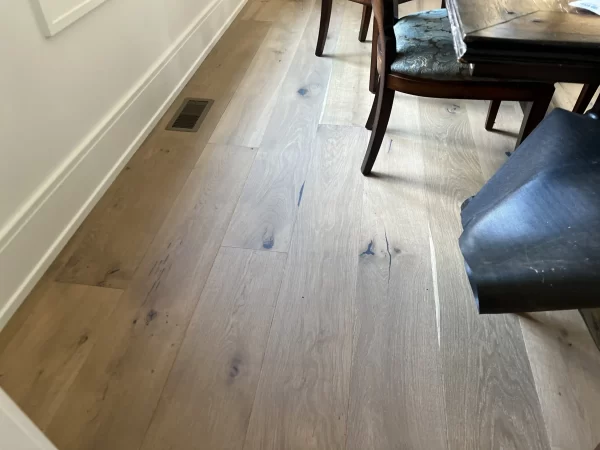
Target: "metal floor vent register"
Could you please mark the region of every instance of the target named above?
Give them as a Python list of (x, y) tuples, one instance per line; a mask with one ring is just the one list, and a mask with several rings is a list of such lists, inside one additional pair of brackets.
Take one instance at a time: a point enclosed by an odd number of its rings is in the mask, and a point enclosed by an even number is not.
[(169, 123), (166, 128), (167, 130), (189, 132), (194, 132), (198, 130), (203, 121), (206, 117), (214, 101), (212, 100), (204, 99), (186, 98), (183, 103)]

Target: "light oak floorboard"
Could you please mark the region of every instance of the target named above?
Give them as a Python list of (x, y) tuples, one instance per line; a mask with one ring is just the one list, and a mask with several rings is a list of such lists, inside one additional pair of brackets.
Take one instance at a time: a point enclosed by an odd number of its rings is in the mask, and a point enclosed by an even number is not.
[[(316, 3), (277, 100), (277, 104), (266, 131), (264, 139), (252, 168), (224, 240), (223, 245), (243, 248), (260, 249), (286, 252), (289, 247), (292, 231), (306, 185), (306, 174), (312, 154), (313, 143), (331, 72), (331, 61), (326, 58), (316, 58), (313, 52), (319, 23), (320, 9)], [(334, 36), (339, 27), (342, 7), (336, 2), (329, 33)], [(336, 42), (329, 41), (328, 46)]]
[(436, 263), (440, 310), (442, 363), (446, 404), (449, 448), (478, 450), (495, 448), (526, 449), (548, 449), (549, 445), (522, 334), (517, 317), (513, 315), (479, 316), (470, 289), (457, 241), (462, 230), (459, 215), (461, 202), (477, 191), (484, 182), (477, 156), (464, 102), (448, 100), (418, 99), (421, 128), (429, 139), (423, 141), (423, 149), (430, 227)]
[(264, 3), (260, 0), (248, 0), (246, 4), (240, 12), (238, 17), (242, 20), (255, 20), (255, 16)]
[(279, 17), (280, 12), (283, 6), (288, 0), (254, 0), (247, 6), (246, 10), (241, 13), (242, 20), (250, 20), (270, 22), (276, 21)]
[(208, 145), (201, 157), (199, 163), (190, 176), (134, 278), (102, 332), (101, 345), (97, 345), (68, 392), (65, 400), (48, 429), (48, 434), (60, 449), (130, 449), (139, 447), (145, 434), (178, 350), (219, 248), (226, 228), (256, 152), (242, 147)]
[(36, 424), (40, 428), (44, 431), (67, 395), (69, 389), (98, 341), (103, 338), (101, 331), (119, 301), (122, 291), (113, 289), (51, 282), (39, 295), (25, 320), (19, 321), (19, 330), (14, 333), (0, 355), (0, 385)]
[[(394, 138), (392, 142), (385, 140), (374, 168), (376, 176), (365, 179), (362, 214), (361, 250), (359, 255), (354, 332), (354, 344), (348, 425), (347, 449), (421, 449), (425, 450), (446, 449), (446, 431), (445, 405), (437, 319), (439, 310), (436, 277), (433, 271), (428, 226), (426, 194), (423, 181), (424, 167), (419, 141), (411, 138)], [(404, 114), (406, 126), (419, 130), (418, 115), (410, 113), (418, 109), (417, 99), (413, 97), (396, 107)]]
[(585, 449), (592, 449), (600, 444), (600, 370), (600, 353), (578, 311), (558, 311), (554, 312), (521, 314), (521, 325), (542, 409), (552, 450)]
[(475, 149), (483, 177), (486, 181), (504, 164), (515, 149), (515, 145), (523, 115), (520, 106), (517, 102), (502, 102), (499, 112), (494, 125), (494, 131), (488, 132), (484, 127), (485, 119), (489, 105), (487, 101), (470, 101), (464, 102), (467, 112), (468, 119), (472, 133)]
[[(555, 88), (555, 92), (551, 106), (562, 108), (571, 111), (573, 108), (579, 96), (584, 85), (572, 83), (556, 83)], [(599, 95), (597, 91), (586, 110), (590, 108)]]
[(374, 96), (368, 91), (369, 81), (369, 71), (371, 48), (370, 42), (360, 43), (357, 38), (362, 16), (362, 4), (348, 3), (343, 13), (343, 19), (339, 38), (334, 49), (325, 48), (324, 55), (332, 60), (332, 72), (322, 117), (319, 123), (337, 125), (352, 125), (363, 126), (366, 122)]
[[(65, 266), (57, 275), (57, 281), (120, 288), (126, 288), (168, 212), (209, 139), (269, 28), (269, 24), (250, 21), (235, 21), (219, 42), (149, 137), (135, 154), (72, 239), (77, 241)], [(216, 101), (197, 133), (172, 132), (164, 129), (169, 120), (186, 97), (210, 98)]]
[(304, 196), (294, 233), (266, 353), (244, 449), (248, 450), (287, 449), (344, 449), (345, 440), (351, 358), (353, 307), (358, 257), (362, 190), (362, 177), (358, 169), (362, 150), (367, 143), (367, 133), (363, 129), (346, 127), (320, 127), (318, 133)]
[(213, 449), (242, 449), (260, 373), (263, 357), (287, 255), (281, 253), (222, 248), (217, 257), (168, 380), (159, 405), (142, 447), (144, 450), (189, 449), (199, 447)]
[(57, 275), (61, 271), (75, 249), (77, 245), (80, 235), (76, 234), (59, 254), (39, 280), (27, 297), (11, 318), (0, 332), (0, 355), (4, 352), (6, 348), (20, 331), (24, 323), (28, 320), (36, 307), (45, 300), (48, 291), (54, 289), (54, 279)]
[(281, 8), (277, 20), (273, 21), (263, 44), (255, 56), (247, 72), (210, 139), (211, 143), (231, 144), (252, 147), (260, 147), (266, 128), (273, 111), (284, 77), (288, 71), (306, 25), (315, 0), (287, 0), (281, 4)]

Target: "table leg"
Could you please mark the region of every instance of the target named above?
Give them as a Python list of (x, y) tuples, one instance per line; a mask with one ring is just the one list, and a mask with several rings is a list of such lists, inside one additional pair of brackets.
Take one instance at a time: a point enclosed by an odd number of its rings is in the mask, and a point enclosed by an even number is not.
[(549, 86), (548, 92), (541, 95), (534, 101), (528, 103), (524, 112), (524, 117), (516, 144), (517, 148), (521, 143), (536, 127), (544, 118), (546, 114), (554, 92), (554, 86)]
[(501, 105), (501, 100), (494, 100), (490, 102), (490, 103), (485, 123), (485, 130), (492, 131), (499, 109)]
[(600, 349), (600, 308), (594, 309), (583, 309), (579, 310), (579, 311), (585, 322), (589, 331), (593, 338), (598, 348)]
[(580, 94), (572, 111), (579, 114), (584, 114), (586, 109), (591, 101), (595, 93), (599, 86), (599, 84), (588, 84), (584, 86)]

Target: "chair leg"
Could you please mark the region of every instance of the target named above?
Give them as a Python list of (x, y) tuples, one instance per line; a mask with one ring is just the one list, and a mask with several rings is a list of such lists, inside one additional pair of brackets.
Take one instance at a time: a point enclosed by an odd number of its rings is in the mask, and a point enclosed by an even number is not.
[(368, 5), (364, 5), (363, 10), (362, 19), (358, 38), (360, 42), (365, 42), (370, 24), (370, 22), (372, 11), (372, 6)]
[(332, 4), (333, 0), (322, 0), (321, 11), (320, 24), (318, 36), (317, 46), (315, 52), (316, 56), (322, 56), (324, 49), (327, 37), (330, 21), (332, 8)]
[(501, 103), (500, 99), (491, 101), (489, 106), (488, 113), (485, 123), (485, 130), (492, 131)]
[(521, 143), (536, 127), (544, 118), (547, 112), (554, 93), (554, 87), (550, 85), (550, 89), (545, 93), (532, 102), (529, 102), (524, 113), (524, 117), (516, 144), (517, 148)]
[(573, 113), (584, 114), (586, 109), (591, 101), (595, 93), (599, 86), (599, 84), (588, 84), (583, 87), (581, 92), (579, 96), (573, 109)]
[(369, 175), (371, 172), (381, 146), (388, 124), (392, 109), (395, 91), (386, 87), (384, 81), (380, 80), (378, 91), (376, 95), (367, 126), (368, 129), (371, 120), (372, 130), (370, 141), (362, 164), (361, 171), (364, 175)]
[(378, 32), (378, 28), (375, 18), (373, 24), (372, 43), (370, 72), (369, 89), (371, 93), (375, 94), (377, 90), (378, 77), (377, 60), (377, 52)]

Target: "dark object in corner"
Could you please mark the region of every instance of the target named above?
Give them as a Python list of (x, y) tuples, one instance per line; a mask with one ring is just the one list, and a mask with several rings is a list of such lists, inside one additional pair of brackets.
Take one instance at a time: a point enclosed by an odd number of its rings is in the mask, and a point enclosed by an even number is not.
[(600, 307), (600, 120), (596, 120), (597, 105), (587, 115), (583, 116), (558, 109), (553, 111), (534, 131), (486, 184), (477, 195), (463, 203), (461, 217), (464, 231), (459, 241), (468, 275), (480, 313), (501, 313)]

